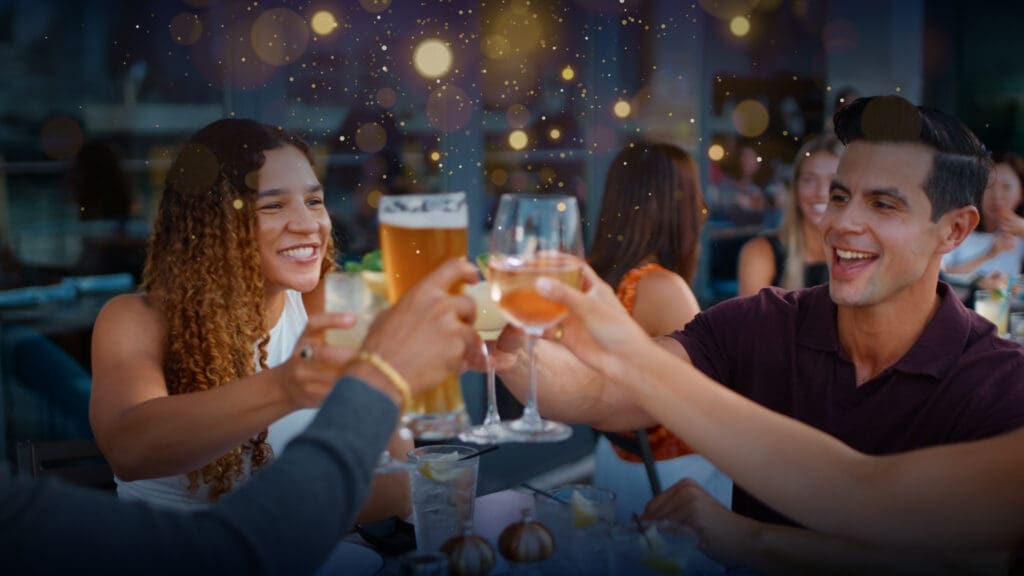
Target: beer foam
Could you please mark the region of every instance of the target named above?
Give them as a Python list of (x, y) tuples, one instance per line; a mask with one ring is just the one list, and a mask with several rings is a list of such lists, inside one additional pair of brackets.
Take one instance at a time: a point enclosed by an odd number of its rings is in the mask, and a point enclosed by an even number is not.
[(378, 214), (379, 223), (403, 228), (422, 229), (426, 228), (437, 229), (459, 229), (468, 227), (468, 208), (464, 191), (438, 194), (381, 196)]

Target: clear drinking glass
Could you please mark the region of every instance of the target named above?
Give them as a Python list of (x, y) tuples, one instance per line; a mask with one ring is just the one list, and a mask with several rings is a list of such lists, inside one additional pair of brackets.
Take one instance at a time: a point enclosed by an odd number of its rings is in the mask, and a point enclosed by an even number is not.
[[(394, 304), (414, 285), (447, 260), (454, 258), (466, 258), (468, 246), (467, 231), (469, 215), (464, 192), (437, 194), (388, 196), (381, 197), (378, 209), (379, 229), (383, 266), (386, 277), (389, 303)], [(458, 374), (452, 374), (441, 384), (414, 396), (412, 405), (407, 408), (403, 421), (418, 439), (437, 440), (454, 437), (469, 427), (469, 420), (461, 390)]]
[(1009, 300), (1001, 293), (996, 291), (982, 290), (976, 290), (974, 296), (974, 311), (997, 326), (997, 333), (1002, 336), (1008, 334), (1009, 306)]
[[(355, 350), (360, 347), (375, 317), (377, 310), (374, 304), (373, 296), (361, 274), (340, 271), (328, 273), (325, 279), (325, 312), (348, 312), (356, 315), (356, 325), (349, 329), (330, 329), (325, 332), (325, 342), (330, 345)], [(384, 450), (380, 455), (375, 469), (375, 473), (387, 473), (407, 470), (408, 466), (404, 463), (394, 459), (388, 451)]]
[(492, 348), (508, 321), (497, 304), (491, 297), (490, 283), (486, 279), (474, 285), (467, 285), (464, 292), (471, 296), (476, 304), (476, 319), (474, 327), (483, 341), (482, 350), (486, 358), (487, 372), (486, 380), (487, 406), (485, 417), (481, 425), (474, 427), (458, 435), (461, 441), (479, 444), (489, 444), (500, 443), (508, 439), (503, 433), (496, 402), (496, 381), (495, 370), (491, 357)]
[(575, 197), (563, 195), (532, 195), (506, 194), (501, 197), (494, 221), (489, 260), (491, 295), (511, 322), (526, 333), (528, 341), (529, 367), (529, 395), (521, 418), (502, 424), (506, 433), (516, 442), (557, 442), (571, 437), (572, 429), (565, 424), (541, 419), (537, 405), (537, 379), (534, 350), (537, 339), (545, 330), (557, 324), (567, 313), (566, 307), (541, 297), (534, 287), (537, 278), (547, 277), (575, 287), (581, 285), (583, 247), (578, 206)]
[(417, 547), (418, 552), (433, 552), (438, 550), (445, 541), (462, 533), (466, 522), (472, 520), (475, 500), (479, 461), (476, 450), (468, 446), (452, 445), (433, 445), (413, 449), (408, 454), (408, 462), (415, 468), (410, 473), (411, 478), (410, 487)]

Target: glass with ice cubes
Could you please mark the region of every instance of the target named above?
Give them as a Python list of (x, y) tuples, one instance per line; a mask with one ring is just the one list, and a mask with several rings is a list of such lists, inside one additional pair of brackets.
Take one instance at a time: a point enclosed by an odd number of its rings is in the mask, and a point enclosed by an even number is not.
[(479, 459), (475, 457), (477, 450), (467, 446), (449, 445), (433, 445), (413, 449), (408, 454), (408, 463), (415, 467), (409, 472), (417, 550), (421, 552), (431, 552), (439, 550), (442, 544), (451, 537), (462, 534), (466, 521), (472, 521), (479, 464)]

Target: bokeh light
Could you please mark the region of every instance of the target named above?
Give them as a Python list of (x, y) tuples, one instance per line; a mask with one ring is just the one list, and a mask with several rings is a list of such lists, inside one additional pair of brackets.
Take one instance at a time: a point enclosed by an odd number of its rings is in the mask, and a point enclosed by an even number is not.
[(201, 38), (203, 28), (200, 20), (198, 16), (191, 13), (183, 12), (174, 16), (171, 20), (169, 26), (169, 30), (172, 40), (176, 43), (182, 45), (193, 45)]
[(387, 143), (387, 137), (386, 132), (383, 127), (376, 123), (364, 123), (359, 126), (356, 131), (355, 140), (357, 148), (363, 152), (372, 153), (380, 151)]
[(308, 29), (304, 19), (293, 11), (283, 8), (275, 8), (262, 13), (257, 17), (252, 26), (250, 39), (253, 50), (262, 61), (273, 66), (282, 66), (298, 60), (305, 52), (309, 39)]
[(56, 117), (43, 124), (40, 135), (42, 149), (47, 156), (57, 160), (69, 160), (77, 154), (83, 143), (83, 133), (81, 127), (74, 119), (67, 117)]
[(472, 116), (472, 102), (468, 95), (459, 86), (449, 85), (444, 85), (432, 92), (428, 97), (426, 105), (426, 115), (429, 123), (440, 130), (446, 132), (451, 132), (461, 129), (467, 125)]
[(376, 98), (377, 104), (383, 108), (388, 109), (394, 106), (397, 102), (397, 95), (394, 89), (387, 87), (382, 87), (376, 91)]
[(712, 144), (708, 149), (707, 153), (710, 160), (717, 162), (723, 159), (725, 154), (725, 151), (722, 145), (718, 144)]
[(327, 10), (320, 10), (315, 12), (310, 21), (310, 26), (315, 33), (321, 36), (326, 36), (332, 33), (338, 28), (339, 24), (334, 14)]
[(739, 14), (746, 14), (751, 12), (758, 4), (760, 0), (698, 0), (700, 7), (707, 13), (721, 20), (729, 20)]
[(562, 134), (560, 129), (556, 127), (552, 127), (548, 133), (549, 138), (553, 141), (557, 141), (561, 138)]
[(501, 34), (487, 34), (481, 43), (481, 50), (487, 58), (494, 59), (499, 59), (507, 57), (510, 51), (510, 45), (507, 38)]
[(429, 158), (431, 161), (436, 163), (440, 161), (441, 157), (440, 151), (434, 150), (429, 153)]
[(744, 37), (750, 32), (751, 26), (750, 20), (744, 16), (736, 16), (730, 20), (729, 28), (732, 34), (738, 37)]
[(373, 13), (379, 13), (384, 11), (391, 5), (391, 0), (359, 0), (361, 7), (368, 12)]
[(520, 129), (524, 128), (529, 124), (531, 117), (530, 111), (523, 105), (519, 104), (514, 104), (508, 108), (505, 115), (508, 126), (514, 129)]
[(574, 79), (576, 74), (574, 69), (570, 66), (567, 65), (562, 69), (561, 74), (561, 78), (566, 81), (570, 81)]
[(529, 139), (525, 131), (521, 130), (514, 130), (508, 135), (508, 140), (510, 147), (517, 151), (522, 150), (527, 146)]
[(629, 102), (625, 100), (618, 100), (613, 107), (613, 113), (619, 118), (627, 118), (631, 114), (632, 108)]
[(413, 61), (416, 70), (424, 77), (430, 79), (438, 78), (447, 74), (451, 67), (453, 59), (452, 51), (440, 39), (432, 38), (420, 42), (414, 50)]
[(509, 176), (506, 170), (501, 168), (497, 168), (492, 170), (490, 174), (490, 179), (492, 183), (496, 186), (504, 186), (508, 182)]
[(762, 134), (767, 128), (769, 124), (769, 113), (766, 107), (760, 101), (747, 99), (742, 101), (737, 105), (732, 114), (732, 122), (735, 130), (740, 134), (747, 137), (756, 137)]

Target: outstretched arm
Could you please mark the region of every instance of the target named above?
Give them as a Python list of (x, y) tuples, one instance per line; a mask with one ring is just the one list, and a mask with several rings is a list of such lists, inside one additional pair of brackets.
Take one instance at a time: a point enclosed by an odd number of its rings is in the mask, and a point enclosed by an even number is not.
[(5, 570), (14, 573), (56, 573), (64, 569), (87, 567), (90, 571), (167, 574), (200, 573), (312, 573), (349, 528), (366, 495), (376, 460), (395, 424), (399, 412), (387, 396), (352, 378), (343, 378), (306, 432), (294, 439), (279, 460), (209, 510), (193, 515), (153, 509), (138, 503), (121, 503), (109, 494), (49, 482), (34, 482), (21, 478), (0, 477), (0, 556)]
[[(449, 295), (452, 284), (475, 280), (475, 270), (468, 263), (452, 260), (424, 279), (372, 325), (361, 350), (376, 358), (377, 363), (361, 360), (350, 364), (308, 429), (290, 443), (281, 458), (213, 507), (190, 516), (174, 511), (153, 509), (141, 504), (118, 502), (111, 495), (47, 482), (38, 483), (0, 473), (0, 563), (13, 573), (57, 573), (69, 569), (128, 574), (236, 573), (273, 574), (312, 573), (349, 527), (363, 500), (378, 456), (393, 428), (405, 395), (400, 390), (407, 385), (409, 394), (420, 392), (462, 366), (467, 349), (478, 341), (472, 324), (475, 307), (469, 297)], [(329, 352), (308, 339), (298, 346), (315, 345), (315, 356)], [(399, 345), (407, 338), (420, 343), (416, 347)], [(387, 374), (379, 366), (391, 366)]]
[(756, 497), (798, 521), (817, 530), (883, 544), (956, 547), (1017, 546), (1024, 538), (1024, 459), (1007, 456), (1024, 451), (1024, 429), (988, 440), (924, 449), (901, 455), (873, 457), (857, 452), (836, 439), (803, 424), (762, 407), (714, 382), (689, 364), (649, 341), (618, 305), (610, 288), (585, 268), (585, 293), (542, 279), (537, 288), (547, 297), (566, 304), (572, 312), (565, 329), (578, 331), (578, 337), (565, 340), (568, 347), (583, 361), (629, 392), (646, 411), (711, 460)]

